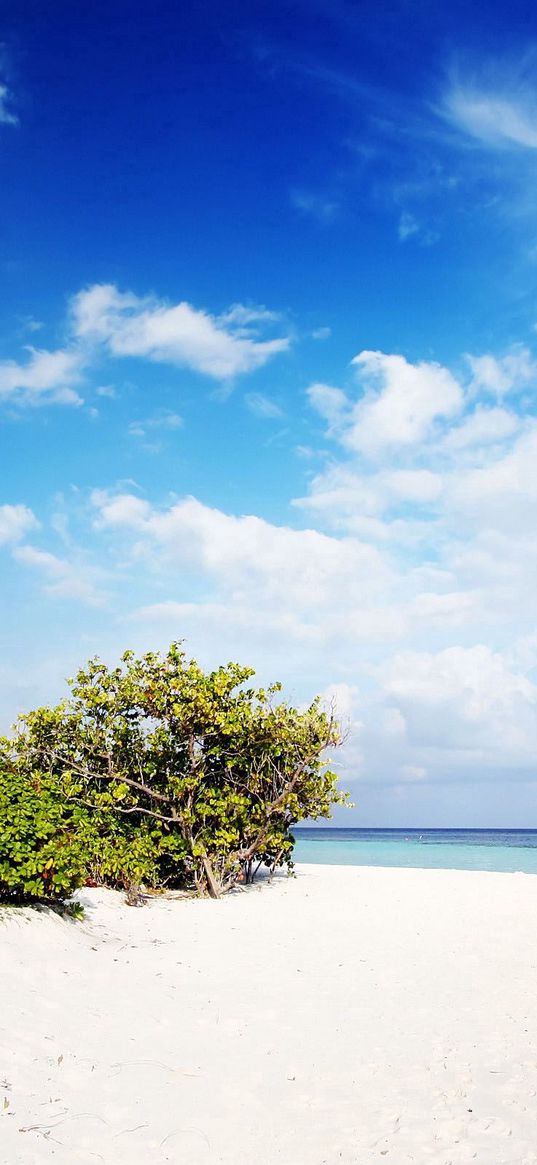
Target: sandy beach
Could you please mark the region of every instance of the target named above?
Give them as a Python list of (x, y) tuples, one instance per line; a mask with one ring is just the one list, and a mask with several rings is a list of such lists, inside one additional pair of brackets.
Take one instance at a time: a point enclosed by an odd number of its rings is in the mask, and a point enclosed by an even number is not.
[(80, 924), (30, 910), (1, 913), (0, 1156), (3, 1165), (82, 1162), (241, 1165), (255, 1161), (285, 1165), (453, 1165), (473, 1161), (488, 1165), (529, 1165), (537, 1162), (537, 877), (515, 874), (303, 866), (295, 879), (283, 878), (215, 901), (157, 900), (142, 909), (127, 908), (121, 895), (100, 889), (82, 892), (87, 917)]

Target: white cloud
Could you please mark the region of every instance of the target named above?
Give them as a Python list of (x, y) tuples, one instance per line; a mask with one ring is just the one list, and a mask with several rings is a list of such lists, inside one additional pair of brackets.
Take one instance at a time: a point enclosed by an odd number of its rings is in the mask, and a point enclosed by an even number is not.
[(35, 333), (43, 329), (44, 325), (42, 321), (36, 319), (30, 315), (22, 318), (21, 323), (24, 330), (31, 333)]
[[(135, 358), (192, 369), (219, 381), (228, 381), (238, 375), (255, 371), (277, 354), (287, 350), (292, 342), (289, 335), (272, 336), (280, 316), (266, 308), (236, 304), (218, 317), (183, 302), (171, 305), (152, 296), (139, 297), (129, 292), (122, 293), (113, 285), (94, 285), (73, 296), (67, 330), (68, 340), (65, 347), (54, 351), (25, 346), (26, 359), (0, 359), (0, 399), (25, 405), (48, 404), (81, 405), (83, 401), (77, 389), (92, 368), (103, 356)], [(102, 384), (93, 390), (98, 396), (113, 398), (117, 392), (110, 384)], [(153, 428), (153, 421), (139, 423)], [(253, 405), (255, 409), (256, 394), (252, 394)]]
[(5, 84), (0, 84), (0, 124), (11, 125), (15, 126), (19, 123), (19, 119), (12, 111), (10, 107), (12, 96), (8, 88)]
[(440, 500), (444, 487), (442, 475), (427, 468), (381, 469), (374, 473), (364, 472), (350, 465), (336, 464), (314, 477), (311, 482), (308, 496), (296, 500), (294, 504), (300, 508), (311, 509), (345, 522), (351, 519), (356, 533), (360, 528), (365, 536), (372, 538), (387, 536), (387, 530), (382, 523), (374, 524), (370, 521), (409, 503), (419, 503), (428, 506)]
[(279, 405), (264, 394), (258, 393), (249, 393), (245, 395), (245, 401), (250, 411), (256, 416), (261, 419), (275, 419), (280, 418), (284, 415), (283, 411)]
[(426, 622), (429, 627), (435, 622), (444, 628), (448, 627), (452, 628), (475, 623), (479, 620), (480, 610), (483, 599), (482, 593), (477, 591), (431, 592), (422, 592), (417, 594), (412, 604), (416, 627)]
[(278, 645), (284, 637), (290, 645), (316, 646), (324, 640), (322, 629), (313, 622), (299, 621), (293, 612), (282, 608), (270, 610), (261, 605), (246, 605), (244, 601), (234, 605), (227, 596), (225, 601), (180, 602), (169, 600), (140, 607), (131, 612), (129, 619), (134, 623), (165, 628), (168, 639), (184, 635), (186, 628), (194, 640), (199, 641), (202, 635), (207, 633), (221, 642), (225, 635), (231, 638), (229, 653), (237, 652), (237, 642), (242, 645), (241, 650), (246, 650), (245, 643), (266, 646), (269, 639)]
[(330, 224), (337, 216), (340, 209), (339, 203), (332, 198), (316, 193), (297, 189), (293, 189), (290, 196), (293, 207), (303, 213), (310, 216), (322, 224)]
[(83, 565), (74, 564), (58, 557), (50, 552), (28, 545), (14, 548), (13, 555), (18, 562), (42, 573), (46, 580), (45, 591), (52, 596), (76, 600), (91, 606), (102, 606), (106, 600), (106, 595), (94, 582), (92, 576), (94, 572)]
[(148, 433), (152, 435), (156, 432), (171, 432), (179, 430), (184, 425), (183, 418), (178, 414), (167, 410), (163, 410), (141, 420), (136, 420), (129, 423), (128, 430), (129, 436), (141, 439), (145, 439)]
[[(367, 657), (360, 648), (364, 635), (343, 603), (348, 644), (356, 646), (354, 669), (343, 646), (336, 649), (340, 668), (352, 676), (368, 674), (368, 663), (382, 655), (380, 625), (394, 624), (391, 645), (360, 710), (364, 725), (359, 744), (361, 778), (409, 788), (411, 770), (425, 770), (422, 782), (452, 780), (457, 772), (469, 781), (528, 771), (537, 747), (537, 690), (530, 675), (536, 659), (528, 646), (536, 637), (537, 549), (534, 533), (537, 522), (537, 424), (521, 391), (532, 385), (532, 354), (521, 348), (473, 367), (466, 386), (440, 378), (437, 400), (454, 406), (416, 442), (389, 444), (384, 440), (399, 413), (388, 417), (379, 442), (375, 417), (375, 461), (371, 460), (370, 406), (389, 398), (391, 385), (383, 367), (380, 390), (366, 390), (364, 411), (348, 394), (324, 385), (309, 394), (311, 403), (328, 423), (328, 433), (347, 453), (310, 479), (308, 495), (294, 503), (312, 511), (323, 525), (378, 545), (393, 572), (391, 585), (379, 591), (375, 647)], [(429, 424), (429, 368), (412, 426)], [(513, 393), (512, 408), (489, 403), (491, 394)], [(409, 647), (390, 659), (397, 640)], [(355, 438), (357, 416), (364, 425), (359, 442)], [(349, 751), (349, 771), (355, 780), (353, 748)]]
[(307, 394), (310, 404), (318, 414), (328, 421), (331, 430), (337, 430), (350, 410), (350, 403), (344, 392), (339, 388), (317, 381), (308, 387)]
[(24, 403), (55, 403), (77, 405), (81, 404), (81, 398), (72, 386), (80, 381), (81, 376), (82, 360), (80, 352), (73, 349), (62, 349), (54, 351), (39, 350), (28, 346), (29, 357), (25, 364), (20, 364), (13, 360), (0, 360), (0, 398), (20, 400)]
[(249, 306), (238, 303), (232, 305), (228, 310), (217, 317), (217, 323), (223, 327), (244, 328), (247, 336), (250, 324), (264, 322), (278, 322), (281, 318), (279, 313), (268, 309), (264, 306)]
[(384, 688), (390, 707), (395, 708), (404, 721), (407, 739), (416, 746), (435, 749), (440, 745), (448, 751), (478, 752), (490, 764), (517, 763), (534, 767), (537, 744), (537, 687), (523, 675), (512, 671), (503, 656), (482, 644), (466, 648), (454, 646), (437, 653), (406, 652), (394, 657), (385, 668)]
[(312, 478), (308, 495), (295, 500), (295, 505), (301, 508), (310, 509), (325, 514), (329, 520), (331, 516), (337, 521), (356, 516), (362, 517), (380, 513), (384, 507), (384, 492), (374, 476), (365, 474), (351, 465), (335, 464)]
[(477, 391), (483, 390), (500, 397), (523, 388), (530, 384), (537, 384), (537, 365), (529, 349), (524, 346), (519, 346), (501, 357), (496, 357), (490, 354), (486, 354), (478, 357), (470, 355), (467, 358), (473, 374), (472, 388)]
[[(335, 699), (341, 719), (350, 727), (350, 741), (341, 757), (346, 781), (410, 789), (463, 777), (471, 783), (502, 772), (528, 773), (537, 744), (537, 689), (519, 662), (534, 663), (535, 622), (525, 635), (523, 619), (534, 610), (535, 587), (528, 584), (530, 546), (522, 539), (518, 562), (530, 591), (524, 602), (513, 591), (512, 538), (507, 548), (490, 548), (488, 565), (464, 561), (464, 553), (486, 554), (485, 531), (472, 538), (471, 514), (455, 517), (456, 537), (443, 522), (428, 532), (435, 551), (428, 562), (421, 553), (417, 562), (405, 537), (401, 557), (390, 534), (380, 553), (364, 539), (277, 526), (253, 515), (236, 517), (189, 498), (158, 507), (130, 491), (117, 495), (97, 490), (93, 496), (99, 556), (116, 565), (114, 589), (122, 588), (117, 614), (122, 640), (142, 649), (184, 637), (206, 664), (233, 657), (260, 664), (263, 676), (282, 676), (292, 699), (299, 702), (318, 689), (328, 701)], [(102, 602), (98, 574), (31, 546), (15, 551), (17, 561), (42, 573), (50, 593), (92, 603)], [(450, 505), (451, 479), (446, 483), (428, 469), (380, 469), (376, 487), (390, 505), (410, 496), (416, 506)], [(521, 615), (514, 652), (494, 650), (483, 639), (489, 620), (501, 627), (499, 591), (506, 586), (510, 632)], [(463, 530), (469, 521), (470, 542)], [(537, 549), (533, 555), (537, 580)]]
[(363, 723), (360, 717), (359, 709), (361, 704), (360, 691), (357, 685), (350, 684), (346, 682), (338, 682), (326, 686), (320, 695), (322, 705), (327, 711), (332, 711), (342, 726), (343, 731), (346, 736), (355, 736), (360, 733), (363, 727)]
[[(118, 493), (97, 491), (92, 495), (95, 519), (78, 556), (69, 541), (65, 560), (37, 547), (17, 547), (16, 561), (41, 575), (49, 593), (94, 604), (103, 603), (102, 578), (114, 577), (115, 644), (129, 642), (142, 649), (184, 636), (205, 664), (232, 657), (260, 664), (265, 676), (281, 675), (297, 702), (320, 688), (337, 699), (343, 719), (351, 720), (353, 739), (346, 754), (350, 779), (404, 789), (407, 797), (457, 773), (470, 783), (498, 773), (530, 773), (537, 740), (535, 687), (530, 669), (535, 665), (537, 554), (534, 532), (537, 521), (537, 425), (527, 404), (533, 375), (531, 352), (515, 348), (505, 355), (477, 357), (466, 368), (465, 384), (441, 365), (373, 352), (362, 352), (353, 365), (360, 381), (345, 390), (317, 381), (307, 393), (334, 443), (327, 461), (325, 439), (315, 453), (324, 468), (310, 479), (309, 496), (296, 503), (316, 514), (308, 530), (274, 524), (255, 514), (233, 515), (189, 497), (157, 505), (138, 496), (133, 482)], [(162, 425), (174, 428), (178, 414), (157, 414), (133, 423), (133, 435), (143, 436)], [(255, 322), (234, 307), (227, 327), (249, 328)], [(89, 333), (103, 316), (103, 305), (87, 302)], [(5, 526), (12, 541), (29, 530), (28, 517)], [(107, 563), (106, 575), (91, 566), (98, 559)], [(80, 340), (85, 357), (92, 351), (87, 337)], [(510, 404), (495, 399), (511, 392)], [(132, 318), (142, 312), (136, 299)]]
[(151, 507), (148, 502), (131, 494), (108, 495), (106, 491), (95, 490), (92, 495), (92, 502), (97, 512), (96, 527), (100, 529), (107, 527), (128, 527), (132, 528), (143, 527), (151, 516)]
[[(313, 510), (328, 522), (368, 539), (405, 542), (409, 549), (417, 538), (432, 540), (442, 555), (462, 538), (480, 539), (485, 531), (496, 530), (518, 538), (523, 529), (530, 538), (537, 507), (532, 466), (537, 453), (537, 425), (529, 414), (524, 415), (519, 401), (513, 409), (489, 405), (476, 397), (478, 380), (475, 372), (465, 391), (447, 370), (437, 365), (410, 365), (401, 358), (374, 354), (373, 368), (380, 387), (366, 385), (365, 395), (355, 403), (341, 389), (315, 384), (308, 392), (311, 405), (328, 421), (327, 434), (349, 451), (347, 458), (330, 465), (311, 479), (307, 496), (296, 500), (295, 505)], [(497, 360), (487, 356), (485, 367), (478, 365), (482, 393), (488, 394), (492, 382), (504, 392), (530, 380), (533, 359), (523, 348)], [(364, 354), (363, 363), (370, 369), (370, 353)]]
[(12, 505), (5, 504), (0, 506), (0, 545), (18, 542), (31, 530), (36, 528), (39, 524), (31, 509), (21, 504)]
[(428, 436), (436, 420), (453, 416), (461, 410), (464, 401), (461, 386), (447, 369), (435, 363), (423, 362), (411, 365), (403, 356), (385, 354), (381, 352), (363, 351), (351, 362), (357, 368), (366, 391), (364, 398), (354, 406), (351, 426), (344, 432), (344, 441), (348, 446), (365, 454), (375, 455), (389, 447), (414, 445)]
[(388, 495), (395, 499), (400, 499), (405, 501), (426, 503), (436, 501), (442, 493), (442, 479), (440, 475), (425, 468), (386, 471), (379, 477)]
[(267, 312), (234, 306), (228, 315), (219, 319), (184, 302), (172, 306), (153, 297), (141, 298), (129, 292), (122, 293), (113, 285), (95, 285), (75, 295), (72, 304), (72, 323), (74, 335), (82, 342), (104, 345), (110, 354), (117, 357), (142, 357), (154, 361), (190, 368), (218, 380), (225, 380), (261, 367), (273, 356), (289, 348), (290, 338), (260, 339), (254, 324), (266, 321)]
[(427, 778), (427, 771), (425, 767), (410, 764), (402, 765), (399, 775), (399, 780), (406, 782), (413, 782), (422, 781)]
[(509, 86), (503, 92), (472, 83), (454, 82), (445, 96), (443, 109), (444, 115), (460, 129), (486, 147), (493, 148), (513, 146), (532, 150), (537, 148), (537, 96), (531, 89)]
[(479, 405), (471, 414), (466, 415), (460, 424), (452, 428), (445, 438), (444, 447), (453, 450), (486, 445), (502, 442), (520, 430), (521, 424), (520, 418), (514, 413), (502, 408), (490, 408)]
[(533, 422), (524, 429), (513, 444), (482, 464), (473, 465), (454, 476), (450, 488), (451, 501), (459, 513), (464, 513), (490, 528), (502, 529), (513, 534), (520, 526), (529, 533), (533, 522), (537, 516), (537, 477), (535, 470), (537, 455), (537, 423)]
[(168, 565), (179, 561), (184, 569), (197, 569), (210, 576), (237, 603), (249, 598), (252, 606), (268, 603), (284, 603), (286, 607), (312, 612), (333, 607), (335, 594), (346, 594), (346, 604), (370, 601), (387, 577), (386, 567), (376, 549), (354, 538), (336, 539), (311, 529), (300, 530), (274, 525), (253, 515), (237, 517), (206, 506), (194, 498), (188, 498), (160, 511), (133, 495), (108, 496), (98, 492), (94, 497), (99, 528), (122, 528), (136, 533), (138, 552), (143, 552), (155, 564), (157, 552)]
[(386, 354), (376, 351), (363, 351), (351, 361), (358, 372), (363, 396), (355, 403), (341, 390), (325, 384), (313, 384), (308, 391), (309, 400), (315, 410), (329, 422), (329, 432), (339, 437), (342, 444), (355, 451), (371, 457), (378, 457), (388, 449), (415, 445), (429, 435), (437, 421), (449, 418), (458, 413), (463, 405), (463, 395), (461, 386), (447, 369), (435, 363), (409, 363), (403, 356)]
[(403, 212), (399, 220), (398, 233), (400, 241), (404, 242), (419, 233), (420, 228), (419, 224), (413, 215), (408, 212)]

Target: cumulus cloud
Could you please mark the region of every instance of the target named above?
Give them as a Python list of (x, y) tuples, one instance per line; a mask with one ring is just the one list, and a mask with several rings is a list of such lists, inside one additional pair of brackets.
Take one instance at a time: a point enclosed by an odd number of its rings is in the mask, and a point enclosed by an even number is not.
[(528, 350), (521, 349), (500, 357), (469, 357), (470, 375), (465, 385), (439, 364), (410, 364), (403, 357), (364, 352), (357, 358), (359, 370), (366, 369), (362, 396), (356, 401), (350, 392), (318, 383), (308, 389), (309, 403), (327, 423), (326, 435), (346, 450), (346, 455), (311, 478), (308, 495), (295, 501), (300, 508), (309, 508), (331, 523), (372, 539), (403, 539), (411, 546), (416, 537), (433, 538), (444, 554), (447, 533), (453, 539), (496, 529), (512, 535), (523, 528), (529, 534), (536, 513), (531, 463), (536, 454), (537, 423), (513, 395), (513, 407), (490, 404), (489, 392), (502, 395), (529, 386), (533, 376), (533, 360)]
[(518, 391), (533, 383), (537, 384), (537, 364), (530, 351), (526, 346), (520, 346), (500, 357), (489, 354), (478, 356), (467, 356), (473, 375), (472, 388), (477, 391), (483, 390), (501, 398), (509, 393)]
[(452, 479), (450, 489), (452, 504), (459, 513), (489, 529), (499, 530), (512, 534), (521, 528), (529, 533), (531, 524), (537, 517), (537, 480), (534, 469), (537, 452), (537, 423), (531, 422), (507, 448), (502, 448), (484, 461), (461, 469)]
[(463, 401), (462, 388), (447, 369), (435, 363), (424, 362), (412, 364), (403, 357), (376, 352), (363, 351), (351, 361), (358, 370), (366, 395), (354, 406), (351, 425), (345, 435), (345, 443), (351, 448), (373, 455), (389, 446), (414, 445), (428, 436), (436, 420), (453, 416), (460, 411)]
[(353, 739), (353, 752), (355, 763), (358, 759), (356, 749), (357, 743), (364, 726), (360, 713), (362, 702), (360, 690), (357, 685), (342, 681), (326, 686), (320, 694), (321, 704), (329, 713), (333, 713), (340, 723), (342, 727), (344, 737)]
[(387, 701), (401, 715), (407, 738), (418, 747), (437, 748), (440, 740), (448, 751), (477, 752), (494, 764), (514, 762), (534, 766), (537, 743), (537, 687), (525, 676), (511, 670), (503, 656), (480, 643), (469, 648), (453, 646), (435, 654), (408, 652), (395, 656), (386, 667), (384, 682)]
[(381, 469), (371, 474), (349, 464), (335, 464), (312, 478), (308, 496), (295, 500), (295, 505), (300, 508), (313, 510), (329, 519), (333, 517), (337, 524), (350, 522), (355, 531), (362, 527), (364, 535), (383, 537), (387, 532), (382, 524), (374, 525), (371, 520), (388, 514), (392, 515), (410, 502), (429, 506), (440, 499), (444, 488), (442, 475), (428, 468)]
[(313, 384), (308, 391), (309, 400), (316, 411), (328, 421), (330, 433), (338, 437), (343, 445), (368, 457), (376, 458), (387, 450), (415, 446), (430, 434), (436, 422), (450, 418), (460, 412), (463, 404), (463, 394), (461, 386), (449, 370), (436, 363), (410, 363), (402, 356), (385, 354), (378, 351), (362, 351), (350, 362), (356, 368), (361, 396), (355, 401), (340, 389), (324, 384)]
[(133, 495), (110, 496), (96, 492), (94, 499), (99, 527), (129, 530), (136, 534), (138, 553), (144, 551), (154, 564), (157, 550), (162, 562), (198, 569), (209, 575), (238, 603), (247, 598), (254, 606), (263, 602), (284, 603), (286, 608), (299, 608), (304, 612), (332, 608), (335, 594), (346, 593), (355, 604), (370, 600), (388, 574), (378, 550), (354, 538), (336, 539), (312, 529), (300, 530), (274, 525), (254, 515), (235, 516), (207, 506), (194, 498), (187, 498), (161, 511)]
[[(355, 441), (356, 417), (367, 424), (380, 399), (389, 399), (392, 386), (384, 371), (380, 387), (366, 388), (362, 401), (331, 386), (314, 386), (308, 396), (339, 450), (325, 468), (310, 478), (308, 494), (294, 504), (313, 513), (322, 527), (378, 545), (397, 582), (378, 601), (385, 618), (399, 619), (398, 638), (414, 645), (414, 652), (404, 652), (390, 671), (389, 653), (383, 673), (378, 672), (371, 701), (362, 716), (368, 725), (360, 749), (378, 780), (396, 772), (404, 785), (401, 763), (427, 769), (427, 780), (448, 769), (453, 748), (472, 748), (476, 772), (490, 772), (500, 764), (525, 768), (533, 744), (533, 680), (510, 664), (510, 639), (517, 639), (517, 659), (526, 661), (526, 671), (535, 665), (527, 644), (536, 640), (537, 551), (534, 534), (537, 517), (536, 473), (537, 424), (523, 395), (532, 383), (532, 356), (520, 348), (502, 356), (471, 360), (466, 384), (439, 376), (436, 403), (453, 410), (435, 419), (429, 408), (429, 366), (424, 394), (411, 421), (410, 433), (428, 425), (426, 439), (394, 443), (390, 438), (399, 411), (389, 416), (378, 440), (379, 415), (375, 416), (373, 447), (368, 426)], [(466, 688), (485, 683), (488, 670), (499, 691), (487, 695), (490, 717), (477, 727), (464, 719), (477, 700)], [(378, 710), (387, 699), (390, 725), (398, 725), (397, 749)], [(457, 712), (452, 724), (447, 706), (446, 675), (457, 696)], [(438, 711), (431, 710), (418, 689), (437, 691)], [(395, 393), (414, 400), (414, 384), (406, 397), (406, 377), (395, 384)], [(511, 395), (511, 407), (490, 402), (490, 395), (504, 397)], [(500, 688), (505, 694), (511, 710), (498, 708)], [(497, 711), (499, 729), (492, 729)], [(517, 738), (516, 724), (525, 725)], [(494, 641), (503, 649), (492, 652)], [(490, 729), (491, 748), (485, 745)], [(397, 634), (391, 639), (396, 652)]]
[(0, 508), (0, 545), (10, 544), (18, 542), (30, 531), (36, 528), (39, 524), (32, 510), (21, 504), (2, 504)]
[(444, 444), (446, 449), (454, 449), (474, 448), (502, 442), (520, 430), (521, 426), (520, 418), (515, 414), (503, 408), (491, 408), (480, 405), (471, 413), (465, 416), (461, 422), (452, 428), (446, 436)]
[[(144, 648), (185, 636), (205, 663), (233, 657), (260, 664), (266, 675), (281, 675), (298, 701), (319, 689), (337, 700), (343, 719), (352, 723), (352, 738), (346, 754), (349, 779), (396, 787), (409, 795), (445, 778), (472, 779), (511, 771), (528, 780), (537, 741), (535, 667), (537, 555), (534, 533), (537, 517), (537, 424), (528, 405), (533, 373), (531, 352), (515, 348), (506, 354), (461, 360), (458, 376), (435, 362), (412, 363), (401, 356), (367, 351), (356, 357), (345, 389), (319, 381), (309, 386), (308, 399), (324, 430), (317, 456), (325, 457), (328, 437), (333, 445), (323, 468), (309, 479), (308, 496), (297, 501), (296, 523), (277, 525), (253, 513), (231, 514), (189, 496), (159, 504), (138, 495), (135, 485), (93, 493), (93, 525), (84, 535), (84, 555), (77, 555), (69, 541), (66, 559), (21, 542), (34, 516), (5, 517), (5, 528), (20, 567), (35, 570), (48, 593), (95, 605), (103, 602), (102, 581), (112, 575), (118, 638)], [(81, 350), (87, 352), (103, 306), (90, 301)], [(152, 417), (133, 423), (135, 437), (151, 432)], [(235, 308), (233, 326), (250, 328), (253, 322)], [(99, 560), (111, 564), (105, 575), (91, 565)], [(78, 521), (88, 521), (85, 503)]]
[[(131, 629), (120, 637), (142, 648), (185, 637), (207, 664), (229, 656), (260, 664), (263, 676), (281, 675), (297, 702), (319, 689), (328, 703), (334, 701), (351, 738), (340, 758), (345, 782), (410, 789), (457, 779), (474, 780), (506, 772), (530, 774), (537, 743), (537, 689), (527, 669), (534, 665), (537, 630), (533, 612), (537, 577), (537, 553), (520, 538), (519, 568), (528, 592), (524, 601), (513, 589), (513, 540), (501, 547), (485, 541), (501, 535), (484, 527), (474, 539), (469, 514), (459, 513), (450, 532), (442, 508), (427, 536), (432, 551), (416, 558), (406, 536), (397, 555), (393, 536), (375, 546), (371, 534), (327, 533), (276, 525), (254, 515), (235, 516), (188, 497), (159, 506), (131, 492), (94, 491), (94, 525), (84, 544), (96, 539), (99, 560), (113, 562), (114, 590), (119, 590), (118, 618)], [(98, 571), (29, 545), (14, 549), (16, 561), (42, 576), (47, 593), (94, 605), (104, 602)], [(411, 497), (413, 506), (446, 506), (446, 482), (427, 469), (383, 469), (374, 473), (387, 505)], [(516, 638), (516, 651), (494, 649), (485, 641), (491, 626), (502, 627), (501, 587), (505, 586), (509, 632)], [(460, 535), (467, 521), (470, 538)]]
[(429, 627), (435, 622), (443, 628), (453, 628), (476, 623), (479, 619), (480, 609), (483, 599), (482, 592), (477, 589), (471, 591), (449, 591), (445, 592), (431, 591), (418, 593), (413, 601), (414, 627), (418, 627), (424, 623)]
[(121, 292), (113, 284), (93, 286), (78, 293), (72, 301), (72, 331), (80, 342), (103, 345), (110, 355), (117, 357), (137, 357), (188, 368), (219, 380), (226, 380), (261, 367), (272, 357), (288, 348), (291, 341), (286, 336), (270, 339), (261, 339), (256, 326), (267, 321), (268, 312), (235, 306), (225, 316), (218, 318), (185, 302), (171, 305), (154, 297), (140, 297), (130, 292)]

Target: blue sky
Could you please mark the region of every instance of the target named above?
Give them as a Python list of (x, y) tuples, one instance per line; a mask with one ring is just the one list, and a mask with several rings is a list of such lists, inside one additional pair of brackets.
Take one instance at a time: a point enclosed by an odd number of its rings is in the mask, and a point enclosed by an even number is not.
[(281, 678), (294, 701), (319, 693), (336, 702), (349, 734), (338, 760), (358, 806), (345, 824), (537, 825), (536, 395), (537, 371), (537, 21), (528, 6), (440, 4), (202, 3), (193, 10), (172, 3), (75, 5), (20, 1), (3, 5), (0, 32), (0, 550), (3, 611), (0, 664), (0, 720), (6, 729), (20, 710), (61, 696), (65, 676), (93, 653), (112, 660), (128, 645), (143, 650), (180, 638), (206, 666), (230, 658), (255, 665), (261, 680)]

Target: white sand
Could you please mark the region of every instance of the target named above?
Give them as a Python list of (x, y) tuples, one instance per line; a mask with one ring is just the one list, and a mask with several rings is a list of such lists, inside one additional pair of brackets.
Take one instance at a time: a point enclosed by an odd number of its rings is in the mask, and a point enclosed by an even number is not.
[(120, 895), (104, 891), (86, 891), (87, 921), (78, 924), (28, 911), (4, 914), (0, 931), (0, 1160), (7, 1165), (104, 1161), (108, 1165), (207, 1165), (390, 1165), (444, 1165), (475, 1161), (485, 1165), (537, 1164), (537, 877), (525, 875), (301, 866), (299, 877), (233, 895), (222, 901), (157, 901), (142, 909), (126, 908)]

